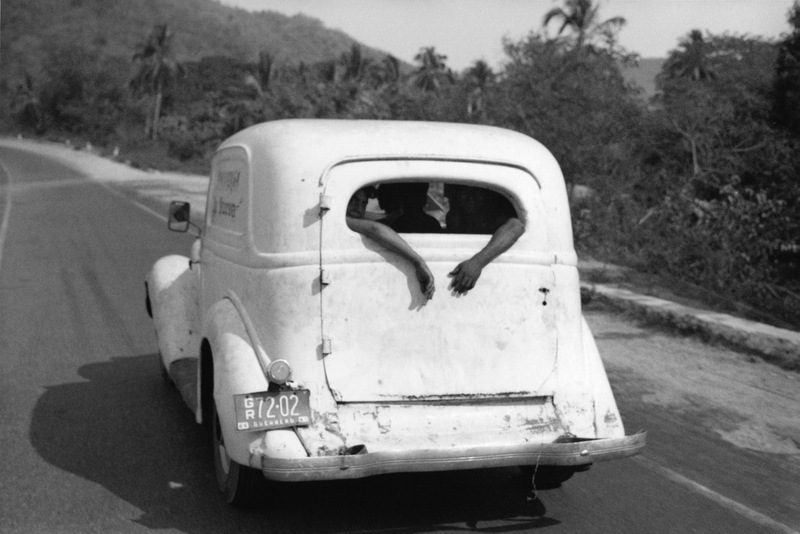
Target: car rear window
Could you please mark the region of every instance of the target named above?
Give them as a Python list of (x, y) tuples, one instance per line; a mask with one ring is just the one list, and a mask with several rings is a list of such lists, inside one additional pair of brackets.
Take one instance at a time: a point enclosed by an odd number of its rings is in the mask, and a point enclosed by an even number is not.
[(384, 223), (400, 233), (491, 234), (510, 218), (518, 216), (513, 204), (504, 193), (478, 186), (435, 181), (431, 182), (412, 181), (398, 182), (375, 183), (355, 194), (351, 201), (356, 203), (356, 197), (365, 192), (369, 198), (363, 217)]

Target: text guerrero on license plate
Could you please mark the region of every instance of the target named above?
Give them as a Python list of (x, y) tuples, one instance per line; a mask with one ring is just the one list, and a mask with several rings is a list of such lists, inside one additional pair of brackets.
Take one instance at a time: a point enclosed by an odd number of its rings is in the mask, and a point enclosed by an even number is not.
[(236, 418), (236, 427), (238, 431), (266, 430), (298, 426), (306, 426), (310, 424), (309, 390), (288, 390), (286, 391), (263, 392), (235, 395), (234, 399)]

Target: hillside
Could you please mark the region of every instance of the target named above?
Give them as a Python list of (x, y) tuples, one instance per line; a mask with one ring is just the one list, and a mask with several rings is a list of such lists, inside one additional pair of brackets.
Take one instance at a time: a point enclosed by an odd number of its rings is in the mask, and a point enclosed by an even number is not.
[[(253, 13), (223, 5), (214, 0), (4, 0), (0, 23), (0, 43), (3, 80), (17, 79), (23, 71), (38, 77), (48, 53), (55, 49), (85, 48), (104, 56), (131, 58), (137, 45), (141, 43), (156, 24), (167, 24), (174, 36), (174, 53), (179, 61), (193, 61), (210, 56), (228, 56), (244, 61), (254, 61), (260, 50), (265, 49), (274, 55), (279, 63), (310, 63), (337, 58), (357, 41), (340, 31), (328, 29), (319, 20), (301, 15), (290, 17), (274, 12)], [(383, 56), (381, 52), (363, 47), (366, 55)]]
[(655, 83), (655, 78), (660, 71), (665, 61), (665, 58), (641, 58), (636, 67), (627, 67), (623, 69), (623, 73), (626, 79), (643, 90), (643, 97), (648, 98), (653, 96), (656, 90)]
[[(56, 50), (84, 49), (102, 57), (119, 57), (128, 61), (156, 24), (167, 24), (174, 36), (174, 53), (179, 61), (196, 61), (204, 57), (225, 56), (248, 62), (255, 61), (260, 50), (268, 50), (280, 64), (314, 63), (335, 58), (348, 51), (356, 41), (341, 31), (326, 28), (319, 20), (302, 15), (289, 16), (269, 11), (254, 13), (220, 4), (217, 0), (4, 0), (0, 20), (0, 56), (1, 84), (17, 84), (26, 72), (36, 79), (41, 77), (46, 58)], [(664, 60), (655, 58), (641, 59), (638, 66), (625, 69), (626, 78), (643, 89), (644, 96), (648, 98), (655, 93), (655, 78)], [(385, 53), (362, 45), (365, 54), (374, 58), (383, 57)]]

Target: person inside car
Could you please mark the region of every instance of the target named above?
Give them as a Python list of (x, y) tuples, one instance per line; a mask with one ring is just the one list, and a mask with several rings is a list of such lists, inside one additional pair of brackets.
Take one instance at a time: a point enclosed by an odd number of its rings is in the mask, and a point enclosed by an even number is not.
[(434, 278), (424, 259), (403, 240), (395, 230), (385, 224), (365, 218), (367, 204), (374, 188), (366, 187), (358, 190), (349, 201), (346, 214), (346, 221), (349, 228), (369, 238), (406, 259), (412, 264), (423, 295), (428, 299), (432, 298), (435, 291)]
[(475, 287), (484, 267), (512, 246), (524, 232), (524, 225), (508, 199), (499, 193), (482, 188), (455, 184), (447, 184), (445, 194), (449, 199), (450, 208), (446, 216), (446, 224), (448, 233), (477, 234), (491, 234), (492, 236), (487, 245), (469, 259), (458, 264), (449, 274), (451, 278), (450, 289), (457, 294), (463, 294)]
[(442, 230), (436, 218), (426, 213), (424, 209), (428, 199), (428, 182), (414, 182), (412, 183), (391, 183), (381, 185), (378, 191), (378, 197), (381, 207), (386, 211), (385, 205), (397, 206), (398, 215), (381, 220), (397, 232), (408, 233), (440, 233)]

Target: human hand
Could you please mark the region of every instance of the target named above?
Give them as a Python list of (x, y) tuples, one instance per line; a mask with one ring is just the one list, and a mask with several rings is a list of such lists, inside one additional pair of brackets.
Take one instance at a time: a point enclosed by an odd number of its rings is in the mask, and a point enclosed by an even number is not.
[(452, 277), (450, 285), (450, 289), (458, 294), (462, 294), (474, 288), (474, 287), (482, 272), (482, 267), (480, 263), (473, 258), (462, 262), (456, 266), (454, 270), (450, 272), (448, 276)]
[(416, 276), (420, 284), (420, 288), (423, 294), (428, 300), (432, 299), (435, 289), (434, 277), (425, 262), (421, 260), (415, 267)]

